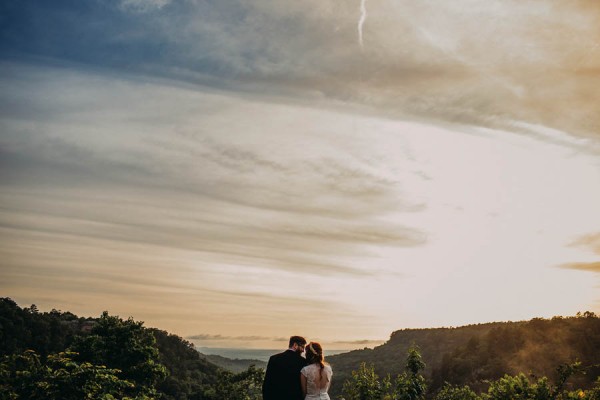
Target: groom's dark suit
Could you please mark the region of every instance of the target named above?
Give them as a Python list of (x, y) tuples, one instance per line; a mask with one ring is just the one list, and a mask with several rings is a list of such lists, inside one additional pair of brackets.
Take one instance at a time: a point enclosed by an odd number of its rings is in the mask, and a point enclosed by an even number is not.
[(263, 400), (302, 400), (303, 398), (300, 380), (300, 371), (306, 364), (306, 360), (299, 354), (292, 350), (287, 351), (271, 356), (268, 363), (262, 389), (263, 395)]

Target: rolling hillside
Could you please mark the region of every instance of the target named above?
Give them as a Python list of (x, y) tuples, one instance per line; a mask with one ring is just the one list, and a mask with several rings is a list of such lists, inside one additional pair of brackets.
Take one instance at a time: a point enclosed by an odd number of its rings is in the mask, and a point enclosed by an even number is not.
[(560, 364), (580, 361), (586, 369), (586, 375), (575, 377), (572, 382), (583, 387), (590, 387), (600, 373), (600, 319), (590, 312), (575, 317), (531, 320), (522, 322), (500, 322), (465, 326), (456, 328), (408, 329), (393, 332), (388, 342), (373, 349), (358, 350), (333, 356), (326, 359), (333, 365), (335, 376), (332, 388), (333, 394), (339, 394), (344, 381), (351, 376), (351, 371), (357, 369), (361, 362), (373, 364), (377, 373), (381, 376), (388, 374), (394, 376), (403, 371), (407, 350), (413, 343), (418, 346), (427, 365), (424, 373), (429, 382), (431, 391), (435, 391), (446, 382), (469, 385), (475, 389), (485, 389), (485, 380), (496, 379), (506, 374), (515, 374), (522, 372), (538, 377), (547, 376), (552, 380), (556, 375), (556, 369)]
[(248, 359), (233, 359), (217, 355), (207, 355), (200, 353), (202, 358), (203, 358), (209, 362), (233, 373), (240, 373), (247, 370), (250, 366), (254, 365), (255, 367), (265, 369), (267, 364), (266, 362), (260, 360)]

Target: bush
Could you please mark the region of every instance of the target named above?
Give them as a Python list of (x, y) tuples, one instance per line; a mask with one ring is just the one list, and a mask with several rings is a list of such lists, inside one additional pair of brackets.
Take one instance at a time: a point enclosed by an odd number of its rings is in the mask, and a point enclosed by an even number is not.
[(481, 398), (474, 393), (469, 386), (456, 386), (446, 383), (438, 393), (435, 397), (435, 400), (478, 400)]
[[(0, 376), (2, 380), (0, 387), (0, 398), (5, 399), (41, 400), (122, 399), (126, 398), (125, 393), (133, 388), (135, 384), (117, 377), (121, 371), (86, 362), (80, 363), (74, 360), (76, 353), (66, 352), (50, 355), (44, 364), (40, 359), (40, 355), (30, 350), (18, 355), (5, 356), (0, 365)], [(137, 400), (148, 399), (144, 396), (137, 396)]]

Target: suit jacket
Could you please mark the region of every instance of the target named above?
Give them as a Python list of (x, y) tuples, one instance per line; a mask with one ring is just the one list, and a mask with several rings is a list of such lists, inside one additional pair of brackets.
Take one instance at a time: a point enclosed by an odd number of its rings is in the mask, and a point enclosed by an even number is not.
[(302, 400), (303, 398), (300, 380), (300, 371), (306, 365), (306, 361), (302, 356), (291, 350), (271, 356), (268, 362), (262, 389), (263, 395), (263, 400)]

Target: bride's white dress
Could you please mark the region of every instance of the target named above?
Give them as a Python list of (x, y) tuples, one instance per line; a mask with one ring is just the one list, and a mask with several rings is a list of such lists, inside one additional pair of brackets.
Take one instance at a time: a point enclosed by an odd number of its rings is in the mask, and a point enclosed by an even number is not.
[(327, 392), (331, 384), (332, 370), (330, 366), (327, 363), (320, 375), (320, 364), (310, 364), (302, 369), (301, 372), (306, 378), (307, 382), (307, 392), (305, 400), (331, 400)]

